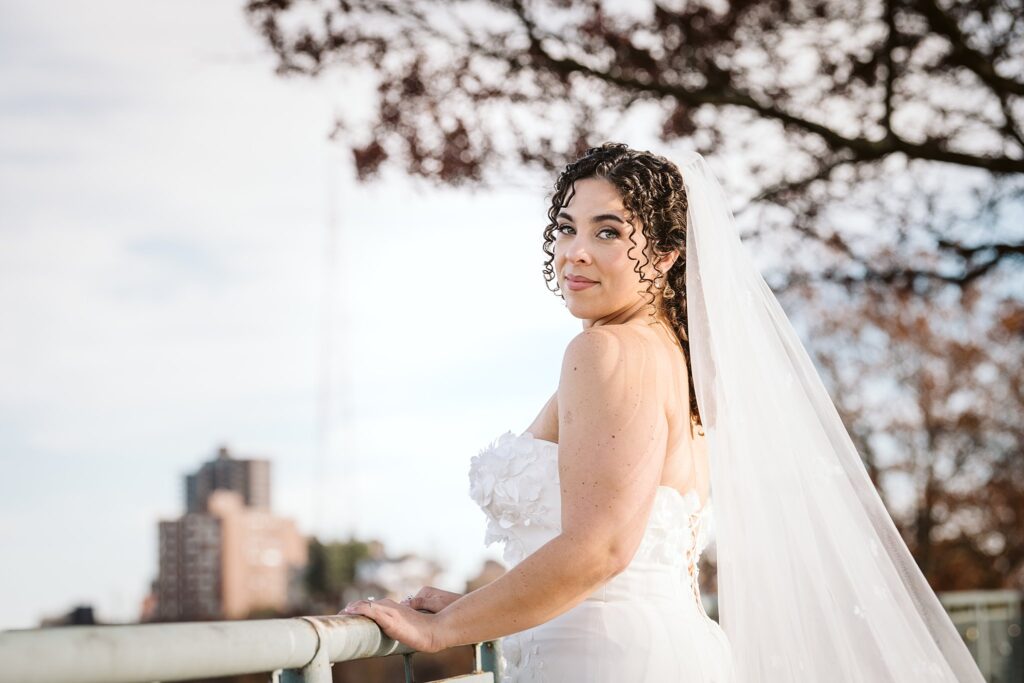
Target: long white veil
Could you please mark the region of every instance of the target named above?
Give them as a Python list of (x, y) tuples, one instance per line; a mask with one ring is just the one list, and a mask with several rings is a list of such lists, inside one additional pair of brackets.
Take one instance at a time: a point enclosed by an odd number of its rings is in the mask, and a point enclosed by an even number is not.
[(720, 623), (733, 648), (738, 683), (966, 681), (981, 683), (984, 679), (961, 638), (909, 552), (876, 491), (832, 401), (786, 315), (741, 242), (722, 189), (701, 154), (679, 163), (689, 200), (686, 252), (688, 332), (696, 397), (708, 439), (712, 491), (716, 518)]

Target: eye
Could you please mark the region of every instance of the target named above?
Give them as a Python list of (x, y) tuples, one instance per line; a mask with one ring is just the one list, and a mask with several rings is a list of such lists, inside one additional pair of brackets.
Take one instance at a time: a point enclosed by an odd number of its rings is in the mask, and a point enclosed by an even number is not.
[[(603, 228), (598, 232), (598, 236), (604, 233), (610, 233), (611, 236), (605, 239), (614, 239), (620, 236), (621, 233), (616, 229), (612, 228)], [(567, 234), (565, 230), (574, 230), (573, 226), (566, 224), (560, 224), (555, 227), (554, 232), (561, 234)]]

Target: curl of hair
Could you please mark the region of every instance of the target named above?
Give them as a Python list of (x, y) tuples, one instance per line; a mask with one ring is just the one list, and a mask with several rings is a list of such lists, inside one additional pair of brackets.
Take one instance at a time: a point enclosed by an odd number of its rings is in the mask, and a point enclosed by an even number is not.
[[(606, 142), (600, 146), (590, 148), (580, 157), (566, 166), (556, 180), (548, 214), (549, 224), (544, 228), (542, 248), (547, 257), (542, 268), (548, 290), (565, 299), (558, 286), (553, 266), (555, 234), (558, 213), (575, 195), (575, 182), (585, 178), (603, 178), (617, 187), (632, 228), (629, 237), (632, 245), (627, 252), (641, 281), (647, 283), (649, 315), (655, 316), (659, 305), (652, 289), (655, 282), (643, 274), (652, 259), (645, 253), (641, 255), (645, 261), (633, 257), (633, 251), (638, 245), (634, 238), (638, 221), (650, 250), (656, 258), (677, 250), (680, 256), (664, 276), (664, 280), (677, 294), (672, 298), (660, 300), (660, 308), (670, 324), (683, 352), (687, 369), (690, 424), (703, 427), (696, 401), (691, 369), (686, 302), (686, 240), (688, 200), (681, 172), (675, 164), (662, 156), (646, 151), (635, 150), (622, 143)], [(549, 284), (555, 280), (554, 290)]]

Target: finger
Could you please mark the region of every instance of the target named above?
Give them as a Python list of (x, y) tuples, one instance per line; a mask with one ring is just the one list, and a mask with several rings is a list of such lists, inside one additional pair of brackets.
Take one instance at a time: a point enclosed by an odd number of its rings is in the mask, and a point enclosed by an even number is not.
[(447, 591), (436, 590), (430, 597), (429, 603), (433, 612), (438, 612), (443, 610), (456, 600), (462, 596), (460, 594)]
[(438, 595), (432, 595), (429, 599), (425, 601), (426, 608), (435, 613), (441, 610), (445, 607), (445, 602), (442, 596)]
[(413, 606), (417, 600), (421, 598), (424, 592), (424, 589), (420, 589), (419, 591), (414, 594), (407, 595), (403, 602), (404, 603)]
[(436, 594), (436, 590), (432, 587), (423, 587), (416, 593), (415, 597), (422, 599), (428, 599)]
[(375, 601), (357, 600), (349, 603), (340, 613), (353, 614), (359, 614), (368, 615)]
[(376, 618), (380, 614), (388, 613), (397, 608), (405, 607), (390, 599), (376, 599), (374, 600), (361, 600), (355, 601), (345, 608), (344, 612), (349, 613), (357, 613)]
[(376, 622), (383, 632), (390, 637), (396, 637), (392, 630), (397, 616), (396, 612), (403, 606), (400, 606), (392, 600), (380, 599), (367, 602), (361, 608), (359, 612), (362, 616), (366, 616)]
[(423, 610), (433, 612), (435, 608), (432, 601), (423, 597), (415, 596), (406, 604), (410, 607), (417, 610)]

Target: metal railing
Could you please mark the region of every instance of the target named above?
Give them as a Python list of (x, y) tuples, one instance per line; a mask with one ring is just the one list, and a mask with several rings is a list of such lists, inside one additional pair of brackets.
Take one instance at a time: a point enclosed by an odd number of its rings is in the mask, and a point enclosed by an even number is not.
[(988, 683), (1024, 683), (1024, 624), (1023, 613), (1024, 593), (1016, 590), (983, 590), (939, 593), (938, 597), (963, 638)]
[[(0, 683), (147, 683), (271, 672), (272, 683), (330, 683), (332, 663), (395, 655), (404, 656), (406, 682), (412, 682), (411, 649), (385, 636), (374, 622), (366, 617), (340, 615), (247, 621), (203, 622), (104, 626), (73, 626), (0, 632)], [(1018, 591), (973, 591), (938, 595), (990, 683), (1024, 682), (1024, 635), (1022, 631), (1022, 593)], [(465, 683), (501, 683), (500, 640), (475, 645), (474, 672), (456, 678)], [(717, 602), (713, 596), (705, 596), (706, 609), (716, 613)]]
[[(366, 617), (342, 615), (263, 620), (98, 626), (73, 626), (0, 632), (0, 681), (23, 683), (145, 683), (271, 672), (269, 679), (275, 683), (330, 683), (332, 663), (401, 654), (405, 659), (405, 681), (412, 682), (411, 649), (385, 636), (376, 624)], [(501, 683), (499, 641), (476, 644), (474, 672), (458, 677), (459, 683)]]

